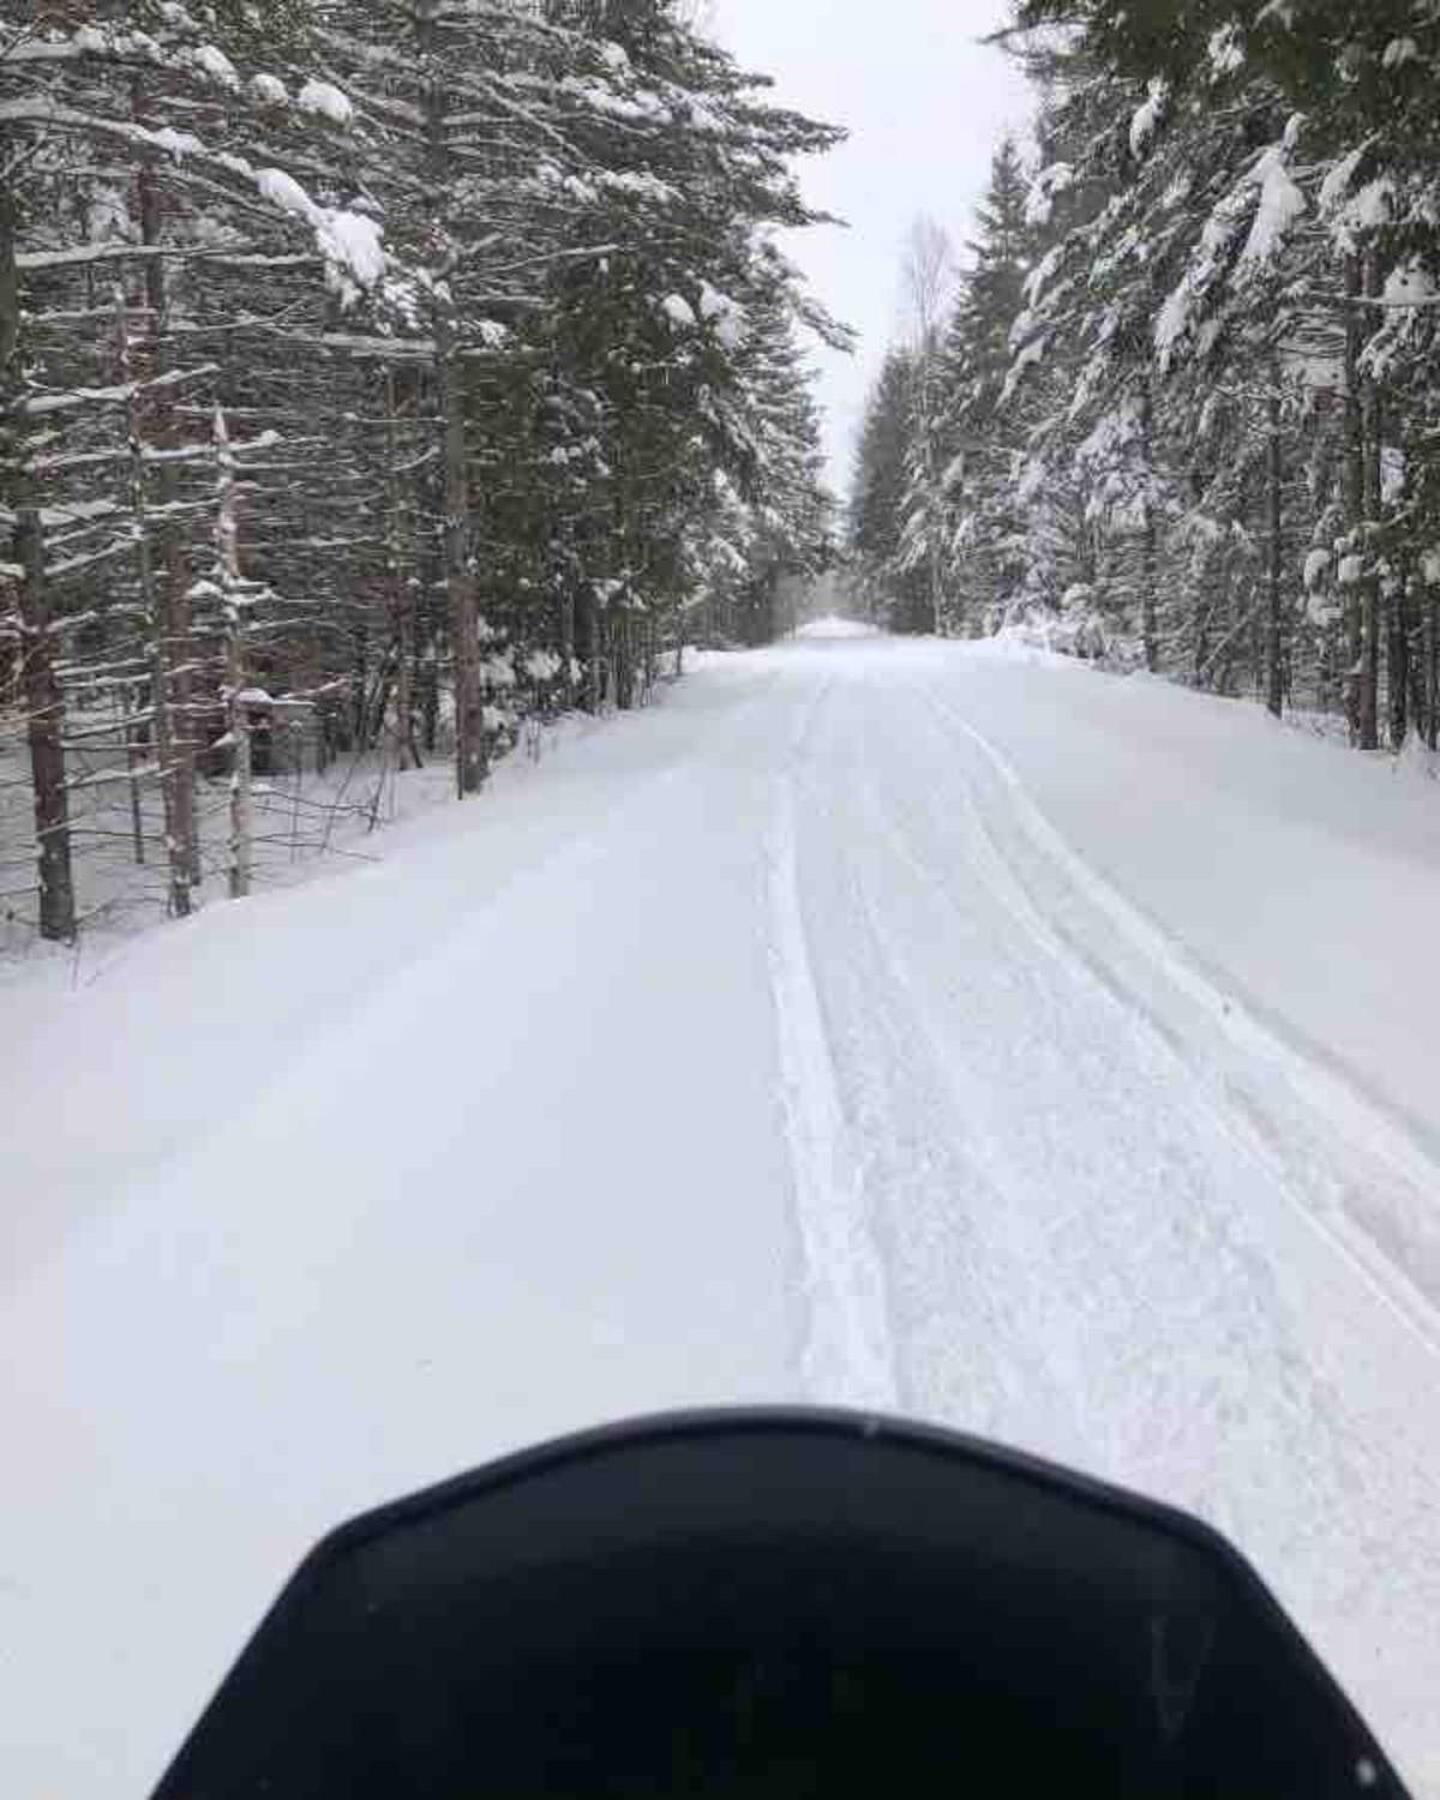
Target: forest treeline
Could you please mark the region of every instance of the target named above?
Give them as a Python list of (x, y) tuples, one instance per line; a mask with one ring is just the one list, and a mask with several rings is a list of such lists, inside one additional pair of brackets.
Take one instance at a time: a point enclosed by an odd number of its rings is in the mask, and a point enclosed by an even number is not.
[(798, 189), (794, 159), (828, 149), (841, 134), (781, 108), (670, 0), (90, 0), (7, 5), (0, 31), (0, 883), (8, 916), (65, 940), (94, 908), (108, 858), (159, 867), (163, 905), (183, 916), (203, 883), (242, 896), (254, 880), (255, 799), (278, 766), (369, 754), (401, 769), (448, 756), (465, 796), (532, 720), (570, 708), (629, 707), (643, 698), (662, 654), (699, 629), (722, 641), (763, 642), (784, 580), (823, 561), (831, 524), (801, 334), (844, 340), (775, 245), (775, 230), (815, 222)]
[(1440, 113), (1440, 0), (1018, 0), (1002, 45), (1026, 64), (1038, 94), (1033, 146), (1000, 145), (970, 246), (953, 281), (935, 227), (917, 229), (906, 267), (913, 325), (871, 390), (847, 518), (854, 580), (865, 601), (898, 628), (968, 635), (1019, 623), (1062, 649), (1176, 677), (1198, 687), (1332, 716), (1362, 749), (1437, 740), (1437, 612), (1440, 608)]

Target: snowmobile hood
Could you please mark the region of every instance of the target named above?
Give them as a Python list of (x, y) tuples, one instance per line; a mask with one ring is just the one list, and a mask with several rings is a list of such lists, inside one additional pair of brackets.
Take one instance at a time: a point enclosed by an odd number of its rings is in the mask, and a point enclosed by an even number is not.
[(668, 1415), (568, 1437), (381, 1508), (339, 1528), (310, 1554), (274, 1604), (157, 1790), (156, 1800), (276, 1795), (288, 1800), (557, 1795), (915, 1795), (972, 1791), (1165, 1796), (1403, 1796), (1403, 1785), (1356, 1712), (1253, 1570), (1218, 1534), (1189, 1516), (1022, 1455), (926, 1426), (846, 1412), (768, 1409)]

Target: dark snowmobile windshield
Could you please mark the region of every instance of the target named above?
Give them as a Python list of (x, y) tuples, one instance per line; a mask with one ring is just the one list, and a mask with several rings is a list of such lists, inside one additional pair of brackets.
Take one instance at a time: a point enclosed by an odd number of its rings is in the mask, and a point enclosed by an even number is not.
[(899, 1796), (964, 1795), (1331, 1796), (1403, 1792), (1360, 1720), (1255, 1576), (1219, 1538), (1186, 1517), (944, 1433), (839, 1415), (762, 1412), (669, 1418), (578, 1438), (517, 1458), (358, 1520), (320, 1545), (285, 1590), (157, 1792), (165, 1800), (271, 1795), (288, 1800), (475, 1800), (475, 1796)]

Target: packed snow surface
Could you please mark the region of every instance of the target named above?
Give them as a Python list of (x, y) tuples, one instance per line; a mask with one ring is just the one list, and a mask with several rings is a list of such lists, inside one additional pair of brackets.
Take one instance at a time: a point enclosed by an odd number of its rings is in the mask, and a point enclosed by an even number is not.
[(322, 1530), (346, 1514), (548, 1434), (633, 1411), (683, 1403), (811, 1398), (898, 1407), (1053, 1456), (1198, 1510), (1239, 1540), (1425, 1793), (1440, 1793), (1440, 974), (1425, 950), (1440, 912), (1440, 797), (1432, 783), (1274, 725), (1255, 710), (1018, 651), (838, 635), (832, 625), (772, 651), (708, 660), (656, 708), (572, 736), (537, 767), (506, 769), (486, 797), (395, 829), (381, 863), (161, 929), (35, 1006), (22, 979), (0, 1054), (5, 1105), (0, 1263), (0, 1792), (81, 1800), (143, 1795), (289, 1569)]
[(874, 637), (878, 635), (874, 626), (862, 621), (835, 616), (827, 616), (812, 620), (799, 627), (794, 636), (801, 642), (809, 642), (839, 638)]

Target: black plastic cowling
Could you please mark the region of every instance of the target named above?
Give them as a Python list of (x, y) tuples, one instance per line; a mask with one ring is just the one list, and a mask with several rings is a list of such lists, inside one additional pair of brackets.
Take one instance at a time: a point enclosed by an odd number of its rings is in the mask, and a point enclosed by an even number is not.
[(155, 1800), (471, 1800), (541, 1796), (1025, 1796), (1397, 1797), (1404, 1789), (1361, 1719), (1250, 1567), (1215, 1533), (1187, 1516), (1028, 1458), (935, 1429), (835, 1411), (753, 1410), (666, 1416), (584, 1434), (514, 1457), (354, 1520), (320, 1543), (281, 1594), (158, 1787)]

